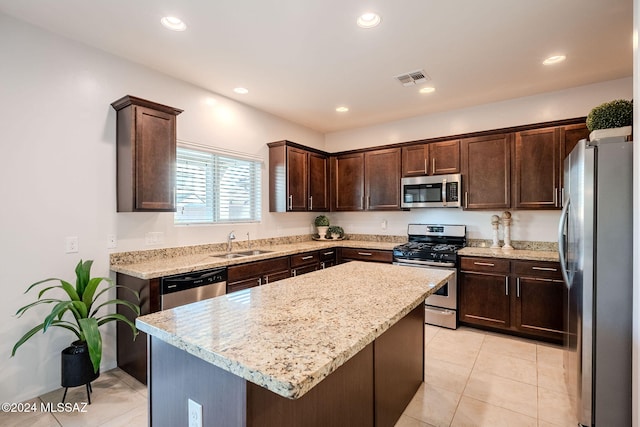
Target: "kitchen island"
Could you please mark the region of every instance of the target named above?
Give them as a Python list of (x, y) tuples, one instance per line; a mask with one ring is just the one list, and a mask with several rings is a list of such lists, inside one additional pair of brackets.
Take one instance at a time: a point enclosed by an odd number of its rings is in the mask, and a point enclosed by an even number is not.
[(202, 405), (203, 425), (264, 426), (324, 425), (393, 426), (422, 381), (424, 353), (424, 299), (444, 284), (451, 273), (446, 271), (357, 262), (352, 262), (322, 271), (140, 317), (136, 322), (139, 328), (149, 335), (149, 413), (151, 426), (187, 424), (188, 400), (192, 399)]

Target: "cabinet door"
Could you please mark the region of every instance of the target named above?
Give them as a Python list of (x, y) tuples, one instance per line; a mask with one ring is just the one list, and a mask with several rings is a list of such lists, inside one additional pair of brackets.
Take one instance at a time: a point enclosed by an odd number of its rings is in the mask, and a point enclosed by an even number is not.
[(175, 175), (176, 153), (176, 116), (149, 108), (135, 106), (135, 162), (136, 166), (135, 179), (135, 209), (143, 210), (175, 211)]
[(509, 276), (467, 272), (461, 272), (459, 276), (459, 320), (463, 322), (503, 329), (510, 328)]
[(515, 307), (514, 326), (519, 331), (562, 342), (563, 336), (563, 318), (568, 296), (564, 282), (560, 280), (529, 277), (516, 277)]
[(309, 195), (308, 210), (313, 211), (328, 211), (330, 207), (329, 186), (329, 164), (327, 156), (311, 152), (308, 155), (308, 180), (309, 186), (308, 193)]
[(336, 211), (359, 211), (364, 210), (364, 153), (355, 153), (336, 156), (334, 160), (334, 176), (333, 189), (335, 208)]
[(569, 154), (581, 139), (588, 139), (590, 133), (588, 129), (584, 123), (580, 124), (570, 125), (562, 127), (560, 131), (561, 147), (561, 164), (564, 158)]
[(421, 144), (406, 147), (402, 147), (402, 176), (404, 177), (428, 175), (429, 144)]
[(461, 141), (461, 155), (464, 195), (464, 209), (499, 209), (510, 208), (510, 202), (511, 184), (510, 180), (511, 172), (511, 138), (509, 134), (504, 134), (465, 139)]
[(455, 140), (453, 141), (446, 141), (430, 144), (429, 145), (430, 167), (431, 175), (448, 174), (460, 173), (460, 140)]
[(307, 164), (307, 151), (292, 147), (287, 147), (287, 211), (307, 211), (307, 187), (308, 183), (307, 179), (308, 175)]
[(519, 209), (560, 209), (560, 193), (560, 128), (546, 128), (515, 133), (515, 139), (514, 174), (513, 178), (514, 190), (514, 202), (513, 207)]
[(400, 210), (401, 150), (400, 148), (365, 151), (365, 186), (366, 200), (365, 205), (367, 210)]

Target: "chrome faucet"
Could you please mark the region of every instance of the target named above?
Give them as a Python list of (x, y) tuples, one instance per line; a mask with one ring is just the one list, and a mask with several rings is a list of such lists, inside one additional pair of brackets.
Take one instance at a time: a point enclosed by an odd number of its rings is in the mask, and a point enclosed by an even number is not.
[(227, 251), (229, 254), (232, 250), (232, 241), (236, 239), (236, 237), (234, 233), (234, 231), (231, 231), (228, 236), (227, 241)]
[(250, 238), (250, 234), (251, 233), (247, 232), (247, 236), (248, 248), (250, 251), (252, 248), (252, 246)]

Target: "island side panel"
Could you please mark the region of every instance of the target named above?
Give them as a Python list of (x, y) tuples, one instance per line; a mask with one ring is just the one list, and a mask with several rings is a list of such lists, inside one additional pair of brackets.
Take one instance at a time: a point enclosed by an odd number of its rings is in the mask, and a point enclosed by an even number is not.
[(247, 427), (292, 427), (361, 426), (374, 426), (374, 360), (373, 343), (371, 343), (300, 398), (294, 400), (285, 398), (255, 384), (247, 382)]
[(216, 367), (205, 361), (154, 337), (150, 337), (149, 396), (149, 425), (153, 427), (171, 427), (188, 425), (188, 398), (202, 405), (203, 427), (246, 426), (246, 381), (235, 375)]
[(423, 381), (424, 375), (424, 305), (421, 304), (412, 311), (374, 341), (374, 349), (375, 361), (374, 365), (375, 385), (375, 427), (393, 427), (413, 397)]

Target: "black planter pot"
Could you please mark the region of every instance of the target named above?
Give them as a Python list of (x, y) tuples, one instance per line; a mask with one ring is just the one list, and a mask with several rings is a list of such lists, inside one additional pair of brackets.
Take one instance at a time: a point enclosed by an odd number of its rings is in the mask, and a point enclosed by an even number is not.
[(99, 372), (94, 372), (93, 366), (89, 355), (89, 351), (86, 342), (82, 341), (75, 341), (61, 352), (61, 385), (65, 390), (62, 402), (64, 402), (68, 388), (71, 387), (86, 385), (87, 391), (88, 402), (91, 403), (90, 397), (91, 387), (90, 383), (99, 377)]

